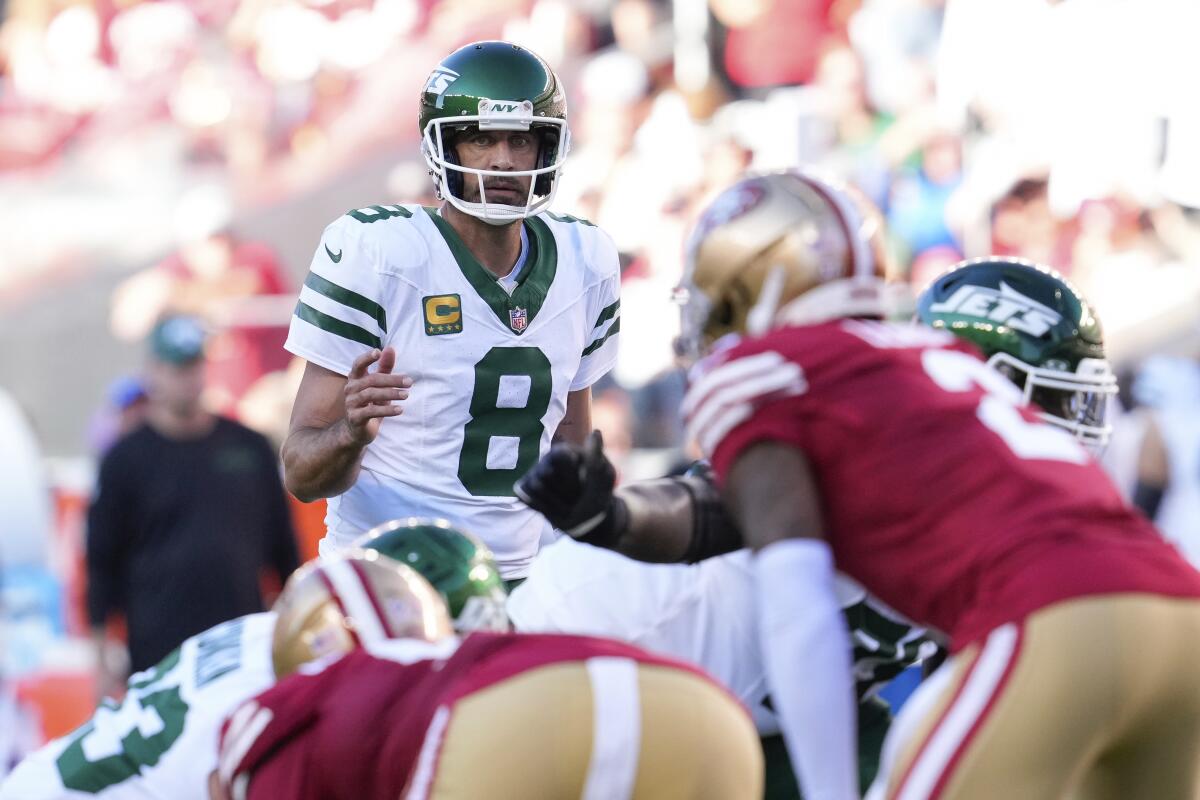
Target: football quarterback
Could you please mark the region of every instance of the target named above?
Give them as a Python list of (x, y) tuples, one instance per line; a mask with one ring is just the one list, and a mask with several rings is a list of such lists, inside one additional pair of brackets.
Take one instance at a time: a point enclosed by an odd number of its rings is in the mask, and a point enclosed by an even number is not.
[[(835, 568), (901, 614), (946, 636), (951, 656), (899, 716), (875, 789), (879, 797), (1058, 798), (1086, 788), (1101, 797), (1195, 797), (1200, 743), (1200, 638), (1200, 576), (1125, 502), (1076, 438), (1043, 420), (1021, 390), (983, 362), (972, 344), (926, 326), (887, 323), (885, 269), (866, 244), (871, 224), (837, 186), (810, 175), (780, 172), (741, 180), (719, 197), (697, 223), (685, 269), (683, 334), (699, 361), (683, 406), (689, 434), (713, 464), (722, 498), (741, 536), (693, 516), (684, 523), (632, 527), (606, 513), (579, 514), (567, 532), (646, 560), (699, 560), (747, 543), (754, 551), (761, 641), (773, 700), (806, 795), (841, 800), (857, 797), (849, 636), (834, 588)], [(592, 455), (577, 448), (566, 459), (578, 464)], [(717, 340), (729, 332), (745, 337), (727, 344)]]
[(445, 518), (481, 534), (507, 580), (522, 577), (548, 528), (543, 519), (514, 499), (511, 486), (556, 439), (581, 442), (591, 428), (590, 386), (614, 366), (620, 319), (618, 256), (610, 237), (588, 222), (548, 211), (569, 144), (565, 90), (552, 69), (537, 54), (505, 41), (471, 43), (446, 57), (431, 73), (420, 96), (419, 128), (440, 208), (387, 204), (355, 209), (327, 227), (318, 245), (284, 346), (307, 362), (282, 454), (288, 488), (300, 499), (329, 498), (322, 555), (348, 545), (362, 531), (401, 515)]
[[(419, 128), (422, 138), (421, 150), (438, 196), (463, 213), (499, 225), (526, 218), (550, 206), (558, 185), (558, 177), (570, 148), (565, 90), (554, 71), (537, 56), (519, 46), (503, 42), (479, 42), (459, 49), (434, 68), (420, 97)], [(454, 145), (460, 136), (515, 131), (537, 136), (536, 161), (530, 169), (484, 169), (465, 166)], [(507, 188), (518, 178), (526, 179), (520, 193)], [(486, 198), (490, 182), (494, 200)], [(523, 194), (521, 202), (504, 202), (514, 199)]]

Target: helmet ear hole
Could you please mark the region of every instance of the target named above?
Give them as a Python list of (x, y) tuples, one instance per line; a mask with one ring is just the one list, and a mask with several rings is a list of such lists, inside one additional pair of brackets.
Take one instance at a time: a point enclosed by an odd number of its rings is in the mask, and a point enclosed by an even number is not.
[(722, 329), (727, 329), (733, 325), (735, 314), (733, 304), (727, 297), (714, 306), (710, 314), (709, 320), (711, 325), (716, 326)]
[[(448, 193), (453, 196), (462, 199), (464, 187), (463, 173), (454, 169), (446, 169), (446, 188)], [(455, 143), (458, 137), (453, 134), (450, 139), (443, 144), (442, 160), (451, 165), (460, 165), (457, 155)]]
[[(559, 146), (559, 137), (556, 131), (549, 125), (540, 130), (539, 155), (535, 166), (540, 170), (551, 166), (556, 162)], [(554, 178), (553, 173), (544, 173), (536, 177), (533, 192), (536, 196), (544, 196), (550, 193)]]

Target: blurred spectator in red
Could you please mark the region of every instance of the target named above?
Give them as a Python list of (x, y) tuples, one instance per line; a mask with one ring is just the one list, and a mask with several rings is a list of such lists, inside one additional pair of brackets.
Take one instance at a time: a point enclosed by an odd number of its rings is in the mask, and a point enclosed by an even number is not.
[[(151, 322), (164, 313), (179, 313), (199, 316), (219, 332), (210, 345), (207, 376), (210, 405), (224, 411), (232, 409), (245, 390), (263, 374), (286, 367), (289, 357), (282, 348), (292, 295), (283, 265), (269, 245), (237, 238), (229, 227), (231, 208), (223, 191), (215, 187), (199, 187), (183, 199), (176, 213), (176, 232), (180, 247), (158, 264), (127, 279), (114, 291), (111, 324), (118, 338), (131, 339), (143, 335)], [(278, 304), (255, 302), (260, 297), (288, 298), (282, 311)]]
[(152, 330), (146, 373), (148, 404), (146, 423), (115, 444), (100, 464), (97, 489), (88, 517), (87, 545), (88, 609), (100, 667), (99, 691), (106, 694), (122, 684), (127, 676), (111, 655), (121, 650), (106, 639), (105, 624), (113, 613), (124, 613), (127, 622), (129, 667), (135, 672), (152, 666), (186, 638), (225, 620), (264, 609), (261, 579), (264, 573), (283, 581), (298, 564), (297, 550), (275, 449), (260, 435), (231, 420), (213, 415), (202, 405), (204, 332), (196, 319), (174, 315), (163, 320)]
[(939, 276), (963, 259), (963, 255), (956, 247), (949, 245), (930, 247), (914, 257), (909, 268), (908, 280), (914, 295), (918, 294), (926, 288)]
[(844, 34), (844, 17), (835, 11), (837, 7), (847, 5), (836, 0), (710, 0), (710, 7), (718, 22), (726, 28), (723, 64), (729, 80), (740, 89), (756, 89), (809, 83), (814, 76), (823, 44), (834, 35)]
[(1051, 266), (1069, 275), (1072, 265), (1069, 240), (1065, 233), (1063, 223), (1054, 216), (1050, 207), (1047, 178), (1043, 176), (1032, 176), (1019, 179), (991, 207), (991, 253), (998, 255), (1007, 255), (1023, 257)]
[(1075, 237), (1071, 245), (1074, 279), (1078, 282), (1119, 284), (1129, 280), (1130, 275), (1152, 275), (1155, 269), (1171, 260), (1173, 247), (1167, 242), (1173, 232), (1166, 230), (1160, 231), (1156, 220), (1163, 221), (1169, 216), (1169, 209), (1156, 213), (1147, 210), (1127, 194), (1118, 193), (1105, 198), (1083, 201), (1075, 220)]

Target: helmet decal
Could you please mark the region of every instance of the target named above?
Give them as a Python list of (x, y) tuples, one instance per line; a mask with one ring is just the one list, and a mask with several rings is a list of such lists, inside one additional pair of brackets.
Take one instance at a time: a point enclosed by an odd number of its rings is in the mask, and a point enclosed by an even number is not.
[(712, 203), (699, 219), (692, 234), (689, 250), (701, 242), (715, 229), (743, 216), (760, 203), (766, 196), (765, 190), (756, 183), (748, 181), (736, 185), (722, 192)]
[(998, 323), (1035, 336), (1042, 336), (1064, 320), (1062, 314), (1016, 290), (1002, 280), (998, 290), (986, 286), (962, 285), (948, 299), (930, 304), (930, 311), (936, 313), (956, 313)]
[(422, 92), (436, 95), (435, 107), (439, 109), (444, 108), (445, 94), (453, 82), (460, 77), (459, 72), (439, 64), (430, 75)]
[(1106, 443), (1112, 428), (1107, 419), (1108, 398), (1116, 392), (1116, 379), (1106, 359), (1100, 322), (1082, 294), (1063, 276), (1053, 270), (1024, 259), (993, 256), (960, 262), (931, 283), (917, 301), (917, 318), (927, 325), (946, 330), (978, 347), (988, 364), (1014, 383), (1023, 393), (1024, 402), (1037, 408), (1040, 416), (1047, 422), (1070, 431), (1086, 445), (1096, 451)]

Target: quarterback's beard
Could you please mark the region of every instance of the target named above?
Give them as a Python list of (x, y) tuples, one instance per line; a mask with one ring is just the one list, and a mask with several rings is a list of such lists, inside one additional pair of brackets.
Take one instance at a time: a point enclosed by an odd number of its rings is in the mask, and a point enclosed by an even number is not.
[(529, 198), (529, 187), (531, 178), (504, 180), (495, 182), (485, 179), (483, 192), (480, 191), (478, 180), (473, 176), (466, 176), (464, 182), (463, 201), (474, 203), (483, 203), (485, 192), (487, 205), (501, 205), (519, 207), (523, 207)]

